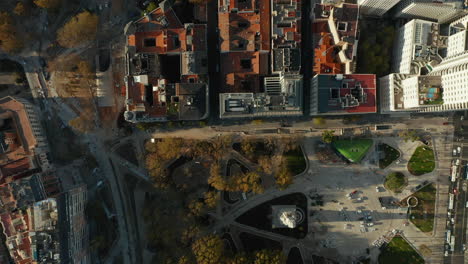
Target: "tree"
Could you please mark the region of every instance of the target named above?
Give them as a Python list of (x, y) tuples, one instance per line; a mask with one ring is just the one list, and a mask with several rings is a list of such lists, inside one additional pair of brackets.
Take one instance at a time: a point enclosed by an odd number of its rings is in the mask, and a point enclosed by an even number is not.
[(22, 48), (23, 44), (19, 38), (15, 28), (13, 24), (13, 20), (9, 14), (5, 12), (0, 12), (0, 48), (9, 53), (13, 53), (18, 51)]
[(253, 262), (252, 257), (248, 255), (244, 252), (240, 252), (236, 254), (233, 257), (226, 259), (225, 264), (250, 264)]
[(256, 146), (256, 142), (254, 142), (251, 140), (243, 140), (245, 141), (241, 142), (241, 149), (242, 153), (248, 158), (251, 159), (255, 158), (254, 157)]
[(208, 184), (215, 188), (215, 189), (220, 190), (222, 191), (226, 189), (226, 185), (227, 185), (226, 181), (221, 174), (221, 166), (218, 164), (220, 163), (213, 163), (210, 168), (210, 175), (208, 179)]
[(208, 191), (204, 193), (204, 201), (207, 207), (210, 208), (215, 208), (219, 201), (220, 200), (220, 196), (218, 192), (216, 191)]
[(282, 253), (280, 250), (274, 250), (264, 249), (254, 253), (254, 260), (253, 264), (282, 264), (286, 263), (286, 258)]
[(335, 137), (334, 134), (335, 131), (333, 130), (326, 130), (322, 132), (322, 141), (326, 143), (331, 143), (333, 142)]
[(194, 263), (186, 256), (184, 255), (180, 257), (177, 263), (178, 264), (189, 264)]
[(399, 137), (404, 139), (405, 143), (406, 142), (409, 140), (413, 141), (412, 142), (420, 140), (420, 138), (418, 134), (417, 136), (417, 131), (413, 130), (406, 130), (404, 131), (400, 131), (398, 134)]
[(326, 124), (326, 120), (322, 117), (317, 117), (313, 118), (313, 125), (318, 126), (322, 126)]
[(78, 14), (69, 20), (63, 27), (58, 30), (57, 36), (57, 40), (60, 45), (66, 48), (71, 48), (76, 47), (89, 42), (95, 39), (97, 31), (97, 27), (98, 19), (97, 15), (93, 14), (88, 11), (83, 12)]
[(273, 171), (273, 166), (271, 158), (270, 158), (267, 156), (260, 156), (258, 159), (258, 165), (260, 166), (264, 173), (271, 174)]
[(284, 189), (286, 188), (293, 183), (294, 177), (293, 175), (288, 168), (285, 161), (283, 161), (280, 166), (278, 173), (275, 176), (276, 182), (278, 186), (279, 184), (280, 189)]
[(189, 213), (190, 216), (194, 216), (197, 217), (202, 215), (205, 209), (204, 205), (202, 202), (195, 200), (191, 200), (188, 205)]
[(22, 2), (18, 2), (15, 7), (13, 11), (15, 15), (20, 16), (21, 16), (25, 14), (25, 9), (26, 11), (24, 4)]
[(227, 191), (232, 191), (230, 192), (236, 191), (247, 192), (251, 191), (257, 194), (262, 193), (264, 192), (264, 188), (261, 184), (261, 176), (259, 173), (255, 172), (248, 172), (244, 174), (235, 175), (231, 176), (231, 177), (227, 184)]
[(194, 255), (198, 264), (216, 264), (220, 263), (224, 252), (224, 247), (223, 242), (219, 236), (213, 235), (209, 235), (202, 237), (197, 240), (192, 244), (191, 248)]
[(150, 2), (145, 10), (147, 13), (148, 13), (154, 10), (158, 7), (156, 3), (154, 2)]
[(94, 124), (94, 120), (90, 119), (88, 115), (82, 113), (81, 115), (69, 121), (69, 126), (76, 130), (77, 131), (84, 134), (88, 133), (94, 130), (95, 126)]
[(34, 0), (34, 4), (35, 4), (39, 7), (49, 9), (55, 9), (59, 8), (61, 4), (61, 0)]
[(181, 236), (181, 240), (182, 244), (186, 245), (190, 245), (192, 242), (192, 240), (200, 234), (200, 227), (194, 224), (194, 225), (189, 226), (187, 229), (183, 230)]

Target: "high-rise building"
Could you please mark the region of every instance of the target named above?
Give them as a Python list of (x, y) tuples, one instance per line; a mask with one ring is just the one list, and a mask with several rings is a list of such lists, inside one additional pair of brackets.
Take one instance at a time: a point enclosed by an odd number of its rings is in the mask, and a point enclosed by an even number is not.
[[(395, 8), (395, 16), (398, 18), (418, 18), (432, 20), (441, 23), (449, 22), (454, 20), (466, 14), (463, 9), (463, 1), (457, 0), (446, 0), (442, 1), (424, 0), (402, 0)], [(381, 2), (387, 2), (386, 0)]]
[[(427, 76), (418, 76), (406, 79), (401, 81), (401, 86), (403, 90), (403, 95), (404, 103), (403, 108), (409, 110), (414, 111), (431, 112), (461, 110), (468, 109), (468, 44), (466, 40), (466, 36), (468, 32), (468, 15), (453, 22), (449, 26), (449, 35), (447, 41), (447, 56), (439, 63), (426, 67), (428, 71)], [(381, 82), (381, 90), (386, 91), (391, 90), (391, 85), (385, 85), (392, 82)], [(390, 107), (388, 111), (394, 111)]]
[(87, 192), (86, 185), (82, 184), (63, 192), (59, 198), (59, 214), (64, 217), (60, 220), (61, 240), (61, 248), (63, 263), (74, 263), (85, 264), (90, 263), (89, 254), (89, 231), (86, 223), (85, 210), (87, 199)]
[(416, 75), (401, 74), (393, 73), (379, 79), (379, 84), (380, 98), (379, 102), (380, 108), (380, 112), (384, 114), (396, 111), (405, 111), (405, 108), (403, 94), (403, 86), (402, 81), (408, 78)]
[(420, 70), (435, 61), (439, 62), (443, 59), (439, 54), (439, 48), (444, 48), (447, 44), (447, 38), (439, 34), (439, 24), (425, 20), (413, 19), (397, 30), (396, 42), (394, 46), (392, 71), (396, 73), (409, 74), (419, 74)]
[(384, 0), (386, 1), (378, 0), (358, 0), (358, 4), (360, 9), (360, 13), (363, 14), (371, 16), (381, 16), (383, 15), (399, 2), (402, 0)]

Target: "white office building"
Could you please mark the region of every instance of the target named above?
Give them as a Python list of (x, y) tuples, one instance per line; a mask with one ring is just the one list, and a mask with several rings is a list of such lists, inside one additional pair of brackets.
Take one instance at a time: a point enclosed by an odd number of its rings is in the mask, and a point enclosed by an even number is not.
[(449, 22), (458, 18), (464, 14), (463, 7), (463, 1), (457, 0), (443, 0), (439, 1), (427, 0), (402, 0), (396, 7), (395, 13), (395, 17), (400, 18), (418, 18), (431, 20), (436, 21), (440, 23), (444, 23)]
[(379, 17), (383, 15), (394, 6), (399, 2), (402, 0), (384, 0), (386, 1), (380, 0), (358, 0), (358, 4), (360, 9), (360, 13), (363, 14), (371, 16), (379, 16)]
[(415, 75), (401, 74), (393, 73), (379, 79), (380, 101), (380, 112), (385, 114), (397, 111), (408, 111), (405, 108), (403, 94), (403, 88), (402, 81), (410, 77), (417, 76)]
[[(415, 101), (415, 79), (406, 79), (401, 82), (401, 86), (404, 94), (404, 103), (403, 107), (414, 111), (431, 112), (445, 111), (464, 110), (468, 109), (468, 40), (467, 36), (468, 26), (468, 15), (451, 23), (449, 29), (447, 56), (437, 65), (435, 65), (428, 75), (419, 77), (434, 78), (433, 81), (440, 77), (440, 89), (437, 91), (437, 85), (431, 85), (430, 96), (420, 97), (417, 99), (425, 98), (427, 99), (436, 98), (439, 92), (442, 96), (442, 101), (425, 103), (421, 104), (421, 100)], [(391, 98), (383, 98), (390, 93), (392, 86), (388, 84), (392, 78), (386, 75), (381, 83), (382, 99), (383, 104), (382, 111), (394, 111), (398, 110), (387, 105)]]
[(442, 59), (438, 53), (438, 49), (441, 48), (446, 47), (447, 38), (439, 35), (439, 24), (425, 20), (413, 19), (397, 30), (396, 41), (394, 46), (392, 71), (396, 73), (409, 74), (419, 74), (421, 69), (421, 68), (439, 63)]

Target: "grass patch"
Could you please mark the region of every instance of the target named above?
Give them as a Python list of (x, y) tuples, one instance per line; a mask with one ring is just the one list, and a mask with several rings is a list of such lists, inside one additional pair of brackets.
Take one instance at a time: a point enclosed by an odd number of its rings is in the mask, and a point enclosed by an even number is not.
[(382, 251), (378, 259), (379, 264), (396, 264), (394, 263), (403, 264), (421, 264), (425, 263), (423, 258), (405, 241), (402, 237), (396, 236), (390, 242)]
[(337, 140), (333, 142), (334, 148), (342, 155), (351, 162), (359, 163), (368, 151), (372, 145), (373, 140), (369, 139), (354, 139), (352, 140)]
[(385, 188), (386, 188), (396, 193), (400, 193), (401, 192), (403, 188), (407, 186), (407, 182), (406, 178), (404, 174), (400, 172), (392, 172), (386, 176), (385, 182), (384, 184)]
[(293, 175), (297, 175), (303, 172), (306, 168), (306, 162), (301, 148), (298, 144), (296, 147), (288, 151), (283, 154), (286, 161), (286, 164), (288, 169)]
[(433, 184), (429, 184), (413, 194), (418, 200), (418, 205), (415, 207), (410, 209), (410, 221), (423, 232), (432, 232), (433, 228), (434, 220), (434, 214), (436, 193), (436, 189)]
[(416, 149), (410, 160), (408, 164), (408, 171), (412, 174), (416, 176), (422, 175), (426, 173), (429, 173), (433, 171), (435, 167), (435, 163), (434, 154), (432, 149), (426, 146), (421, 146), (417, 148)]
[(389, 165), (400, 157), (400, 155), (399, 151), (392, 147), (386, 144), (382, 143), (383, 144), (379, 144), (379, 150), (384, 152), (383, 158), (379, 159), (379, 166), (382, 170), (383, 169), (389, 166)]

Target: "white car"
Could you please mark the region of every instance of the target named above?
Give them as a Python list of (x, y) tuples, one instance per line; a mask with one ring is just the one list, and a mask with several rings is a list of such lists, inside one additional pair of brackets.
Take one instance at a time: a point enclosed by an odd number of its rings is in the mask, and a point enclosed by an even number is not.
[(460, 159), (457, 159), (455, 163), (456, 166), (459, 166), (460, 164)]
[(461, 149), (460, 145), (458, 148), (457, 146), (457, 153), (460, 154), (461, 150)]
[(457, 154), (457, 153), (456, 149), (453, 149), (453, 156), (456, 156)]

